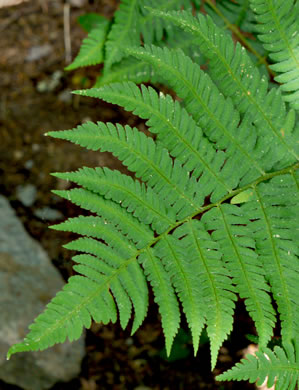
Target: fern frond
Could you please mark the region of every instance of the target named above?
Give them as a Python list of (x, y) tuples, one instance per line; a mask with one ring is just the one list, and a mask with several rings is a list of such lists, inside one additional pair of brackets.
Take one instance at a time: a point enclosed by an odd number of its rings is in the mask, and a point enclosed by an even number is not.
[(109, 72), (103, 74), (98, 77), (93, 87), (100, 87), (104, 85), (116, 82), (129, 80), (138, 83), (151, 81), (153, 83), (163, 81), (155, 73), (152, 69), (146, 62), (142, 61), (138, 61), (133, 58), (123, 58), (119, 63), (115, 64), (110, 68)]
[[(115, 322), (117, 317), (115, 300), (124, 325), (128, 322), (128, 308), (123, 306), (125, 301), (122, 296), (127, 295), (131, 299), (135, 311), (135, 315), (132, 332), (138, 328), (146, 315), (148, 302), (147, 296), (148, 292), (146, 283), (142, 272), (136, 260), (136, 251), (135, 256), (127, 257), (118, 256), (119, 268), (111, 268), (98, 259), (88, 255), (79, 255), (74, 259), (78, 262), (84, 263), (84, 267), (78, 268), (85, 276), (77, 275), (70, 278), (68, 283), (47, 306), (45, 312), (36, 318), (35, 322), (30, 327), (30, 332), (23, 342), (12, 347), (8, 353), (8, 357), (13, 353), (31, 350), (42, 350), (58, 342), (64, 342), (67, 336), (70, 340), (77, 340), (81, 335), (83, 326), (89, 327), (92, 319), (98, 322), (107, 323), (111, 321)], [(110, 288), (115, 295), (111, 295)]]
[(149, 44), (162, 41), (163, 38), (169, 38), (169, 36), (173, 36), (175, 32), (174, 33), (173, 25), (164, 21), (158, 19), (154, 17), (147, 7), (149, 6), (164, 12), (168, 12), (171, 10), (178, 10), (182, 8), (192, 10), (192, 5), (190, 0), (169, 0), (165, 2), (161, 2), (160, 0), (142, 0), (139, 4), (139, 25), (140, 31), (142, 35), (144, 43)]
[(157, 94), (153, 88), (146, 88), (143, 84), (140, 90), (134, 83), (123, 83), (121, 84), (113, 84), (100, 89), (92, 89), (75, 92), (81, 95), (102, 98), (103, 100), (123, 106), (126, 110), (131, 111), (135, 114), (144, 119), (148, 119), (147, 124), (151, 132), (157, 134), (157, 140), (161, 142), (162, 146), (167, 148), (172, 156), (177, 158), (184, 166), (189, 171), (193, 171), (192, 176), (197, 179), (201, 176), (201, 181), (202, 193), (202, 197), (212, 193), (212, 199), (216, 199), (221, 197), (225, 194), (231, 192), (233, 187), (236, 186), (235, 177), (231, 175), (229, 177), (220, 171), (224, 163), (225, 155), (223, 152), (215, 153), (213, 146), (204, 138), (201, 130), (195, 123), (185, 110), (181, 108), (179, 102), (173, 100), (170, 95)]
[[(106, 168), (85, 168), (55, 176), (75, 183), (83, 187), (55, 193), (90, 211), (92, 215), (72, 218), (51, 228), (83, 235), (64, 246), (81, 253), (74, 257), (76, 276), (71, 277), (68, 283), (30, 327), (30, 332), (23, 342), (10, 348), (8, 355), (22, 351), (44, 349), (56, 343), (79, 338), (83, 327), (90, 327), (92, 321), (106, 323), (120, 318), (121, 327), (127, 327), (134, 309), (133, 332), (140, 326), (147, 312), (149, 283), (159, 308), (168, 355), (179, 326), (181, 307), (191, 332), (195, 354), (198, 348), (200, 335), (205, 325), (211, 346), (211, 366), (215, 367), (218, 351), (232, 329), (233, 315), (237, 294), (244, 299), (249, 315), (254, 321), (262, 350), (254, 358), (219, 378), (227, 379), (234, 376), (254, 380), (269, 375), (268, 384), (276, 382), (281, 389), (294, 388), (297, 378), (298, 349), (294, 350), (291, 345), (299, 333), (299, 270), (298, 265), (299, 165), (297, 136), (299, 132), (295, 110), (287, 110), (279, 89), (273, 88), (268, 92), (268, 82), (260, 74), (246, 53), (206, 16), (194, 17), (191, 12), (161, 12), (162, 7), (179, 9), (188, 0), (172, 0), (158, 4), (158, 10), (151, 13), (141, 7), (150, 0), (123, 0), (115, 19), (117, 26), (111, 29), (106, 47), (107, 62), (104, 80), (112, 65), (119, 66), (125, 63), (130, 67), (123, 73), (111, 76), (142, 80), (154, 76), (172, 88), (179, 98), (173, 98), (143, 85), (139, 87), (128, 81), (76, 93), (100, 98), (123, 107), (145, 120), (153, 137), (128, 126), (87, 122), (72, 130), (49, 132), (53, 137), (70, 141), (92, 150), (112, 153), (134, 174), (134, 178)], [(141, 15), (150, 18), (156, 15), (160, 18), (150, 32), (144, 32), (144, 40), (148, 42), (163, 37), (163, 44), (174, 36), (173, 24), (184, 29), (191, 39), (197, 42), (208, 67), (211, 75), (205, 74), (201, 67), (181, 50), (146, 45), (140, 48), (132, 47), (140, 42), (140, 33), (147, 22), (139, 25)], [(277, 308), (283, 348), (276, 348), (274, 354), (267, 347), (277, 317), (271, 303), (271, 297)], [(122, 60), (125, 52), (135, 59)], [(139, 74), (131, 75), (129, 69), (138, 70)]]
[(155, 302), (158, 304), (161, 315), (161, 320), (166, 342), (166, 349), (168, 356), (170, 353), (174, 338), (178, 330), (180, 322), (180, 312), (176, 296), (173, 289), (169, 273), (164, 268), (160, 260), (155, 257), (152, 249), (148, 249), (140, 255), (138, 260), (140, 264), (142, 264), (145, 274), (153, 289), (155, 297)]
[(66, 70), (73, 70), (81, 67), (99, 64), (103, 62), (104, 55), (103, 50), (104, 45), (109, 24), (106, 20), (105, 22), (97, 26), (89, 32), (88, 36), (83, 41), (79, 53), (73, 62), (64, 69)]
[(101, 24), (106, 22), (107, 20), (105, 17), (97, 13), (89, 12), (91, 13), (86, 13), (79, 16), (77, 19), (78, 24), (88, 33), (98, 25), (102, 25)]
[(69, 200), (73, 203), (85, 209), (95, 213), (106, 221), (113, 223), (122, 233), (135, 242), (137, 248), (141, 248), (153, 239), (153, 233), (147, 225), (140, 223), (138, 219), (133, 217), (132, 214), (127, 213), (125, 209), (118, 204), (82, 188), (76, 188), (68, 191), (54, 190), (53, 193), (64, 198)]
[(216, 377), (216, 379), (221, 381), (228, 380), (249, 380), (250, 383), (256, 382), (259, 387), (266, 381), (268, 389), (269, 388), (275, 385), (275, 390), (294, 390), (299, 384), (299, 369), (298, 352), (299, 344), (297, 339), (294, 349), (294, 346), (290, 344), (285, 344), (283, 349), (277, 345), (273, 351), (266, 347), (263, 351), (256, 352), (256, 355), (249, 355), (234, 367), (226, 372)]
[(195, 208), (200, 209), (204, 199), (199, 189), (194, 191), (197, 186), (195, 178), (189, 177), (189, 172), (176, 161), (173, 164), (167, 150), (155, 144), (153, 140), (137, 130), (133, 129), (128, 126), (123, 127), (119, 125), (115, 126), (111, 123), (105, 124), (100, 122), (96, 125), (91, 122), (87, 122), (73, 130), (60, 131), (47, 133), (54, 137), (68, 140), (86, 147), (92, 150), (110, 151), (133, 172), (150, 186), (167, 202), (174, 208), (178, 218), (188, 215)]
[(57, 230), (71, 232), (91, 237), (97, 238), (103, 240), (117, 252), (124, 255), (130, 254), (131, 256), (134, 252), (134, 245), (132, 241), (128, 239), (125, 235), (120, 232), (115, 225), (100, 217), (90, 216), (78, 216), (80, 217), (71, 218), (59, 224), (53, 225), (49, 228)]
[[(235, 186), (242, 177), (242, 183), (250, 182), (271, 168), (273, 164), (273, 155), (268, 153), (270, 146), (265, 143), (262, 144), (262, 155), (260, 142), (258, 142), (255, 128), (251, 123), (251, 119), (250, 115), (245, 116), (240, 125), (240, 115), (233, 105), (231, 99), (225, 99), (211, 80), (208, 75), (201, 70), (198, 64), (194, 63), (180, 51), (171, 51), (166, 48), (161, 48), (153, 46), (146, 46), (141, 49), (130, 48), (126, 51), (137, 58), (148, 61), (162, 76), (174, 90), (184, 101), (185, 107), (212, 142), (215, 142), (218, 149), (225, 149), (228, 156), (233, 155), (236, 162), (236, 152), (240, 160), (238, 173), (239, 177), (230, 179), (235, 181)], [(233, 170), (229, 168), (230, 175), (234, 174)]]
[(192, 268), (193, 278), (191, 279), (196, 279), (197, 287), (193, 286), (199, 295), (197, 302), (200, 307), (200, 317), (205, 319), (207, 326), (207, 331), (211, 345), (211, 363), (212, 369), (215, 367), (218, 351), (222, 343), (230, 332), (232, 328), (234, 302), (236, 298), (229, 274), (221, 259), (222, 254), (217, 243), (211, 239), (209, 235), (205, 230), (201, 222), (196, 220), (190, 220), (178, 228), (174, 233), (174, 237), (179, 240), (177, 246), (180, 258), (186, 258), (185, 262), (189, 263), (190, 271)]
[(107, 199), (111, 199), (122, 206), (129, 212), (139, 219), (142, 223), (151, 225), (157, 233), (161, 233), (169, 228), (175, 221), (175, 216), (173, 210), (162, 202), (156, 193), (150, 187), (146, 188), (144, 184), (134, 180), (129, 176), (122, 174), (116, 170), (112, 171), (107, 168), (95, 168), (95, 169), (84, 167), (76, 172), (54, 173), (52, 175), (65, 180), (69, 180), (76, 183), (93, 192), (102, 195)]
[(146, 9), (146, 5), (155, 6), (161, 11), (178, 10), (183, 6), (186, 9), (192, 9), (190, 0), (171, 0), (166, 2), (162, 2), (158, 0), (123, 0), (115, 14), (114, 23), (108, 35), (106, 46), (106, 57), (104, 65), (104, 77), (110, 70), (112, 64), (120, 61), (124, 56), (123, 47), (138, 46), (140, 43), (140, 35), (142, 35), (143, 41), (147, 43), (161, 42), (165, 35), (171, 36), (174, 32), (171, 24), (160, 19), (154, 18), (152, 14)]
[(252, 220), (247, 226), (250, 230), (256, 242), (256, 249), (257, 253), (260, 257), (275, 300), (278, 306), (281, 322), (281, 331), (283, 342), (289, 342), (297, 336), (299, 332), (299, 305), (298, 294), (299, 276), (298, 259), (299, 251), (298, 247), (299, 237), (298, 224), (299, 204), (298, 180), (293, 172), (292, 173), (278, 176), (271, 179), (267, 184), (262, 183), (252, 188), (254, 196), (240, 207), (241, 211)]
[(140, 37), (137, 28), (138, 13), (137, 10), (138, 0), (123, 0), (120, 4), (118, 9), (115, 13), (114, 17), (114, 21), (108, 35), (105, 45), (105, 56), (104, 73), (108, 73), (113, 63), (120, 61), (124, 55), (122, 50), (124, 46), (135, 46), (140, 44)]
[[(123, 58), (119, 63), (113, 64), (109, 71), (98, 77), (94, 87), (100, 87), (104, 85), (124, 81), (132, 81), (137, 84), (150, 81), (152, 84), (159, 83), (165, 83), (165, 80), (145, 61), (136, 59), (132, 57), (127, 58)], [(157, 45), (162, 47), (167, 45), (169, 47), (183, 50), (185, 54), (189, 55), (192, 59), (198, 63), (202, 63), (204, 59), (200, 54), (197, 43), (197, 40), (192, 35), (180, 32), (180, 34), (174, 34), (174, 36), (167, 37), (165, 41), (157, 42)]]
[(261, 259), (256, 253), (255, 243), (254, 239), (250, 237), (250, 230), (248, 226), (250, 223), (249, 219), (243, 212), (241, 208), (233, 205), (224, 204), (210, 210), (210, 211), (204, 214), (202, 220), (205, 225), (206, 230), (212, 231), (212, 238), (219, 243), (227, 269), (229, 269), (232, 280), (241, 298), (245, 299), (245, 304), (247, 309), (255, 323), (259, 339), (259, 344), (261, 348), (266, 346), (272, 335), (275, 322), (275, 313), (271, 304), (270, 296), (268, 293), (270, 289), (265, 279), (265, 272), (262, 265)]
[(268, 83), (265, 77), (261, 77), (258, 70), (254, 65), (243, 47), (238, 42), (235, 46), (231, 38), (220, 28), (216, 26), (210, 18), (203, 15), (196, 17), (186, 11), (164, 13), (156, 11), (151, 11), (156, 15), (171, 21), (178, 26), (197, 37), (200, 45), (201, 51), (209, 60), (209, 73), (223, 94), (230, 97), (241, 114), (249, 113), (252, 121), (255, 125), (259, 134), (266, 138), (264, 144), (271, 144), (271, 149), (279, 161), (276, 165), (277, 169), (283, 168), (297, 161), (299, 157), (299, 146), (296, 140), (297, 134), (294, 134), (295, 113), (291, 111), (287, 112), (280, 91), (274, 88), (267, 92)]
[(255, 30), (259, 33), (258, 37), (263, 43), (266, 50), (270, 53), (269, 57), (273, 60), (274, 64), (270, 66), (275, 72), (283, 73), (275, 77), (276, 81), (282, 84), (280, 90), (287, 93), (283, 95), (283, 100), (289, 102), (294, 109), (299, 109), (299, 34), (298, 30), (299, 10), (299, 6), (298, 2), (291, 0), (284, 1), (280, 0), (266, 0), (262, 1), (258, 0), (250, 0), (252, 8), (256, 15), (256, 19), (258, 23)]

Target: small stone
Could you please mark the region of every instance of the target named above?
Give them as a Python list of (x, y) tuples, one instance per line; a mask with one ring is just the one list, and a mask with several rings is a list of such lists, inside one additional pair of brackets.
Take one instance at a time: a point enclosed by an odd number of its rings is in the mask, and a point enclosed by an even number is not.
[(43, 220), (53, 221), (58, 220), (63, 218), (63, 214), (59, 211), (55, 209), (45, 206), (34, 211), (34, 215)]
[(37, 192), (36, 187), (32, 184), (28, 184), (24, 185), (21, 185), (17, 186), (16, 191), (16, 196), (17, 198), (24, 206), (29, 207), (33, 205), (35, 201), (37, 196)]
[(87, 1), (85, 0), (70, 0), (68, 1), (71, 6), (78, 8), (80, 8), (86, 5)]
[(50, 55), (50, 54), (52, 51), (52, 46), (48, 44), (43, 44), (45, 45), (40, 45), (34, 46), (30, 48), (28, 53), (25, 59), (28, 62), (33, 62)]
[(58, 96), (58, 100), (64, 103), (70, 104), (72, 101), (72, 97), (71, 90), (67, 90), (69, 89), (62, 91)]
[(34, 165), (34, 161), (31, 159), (29, 160), (28, 160), (24, 163), (24, 167), (28, 170), (32, 169), (33, 165)]

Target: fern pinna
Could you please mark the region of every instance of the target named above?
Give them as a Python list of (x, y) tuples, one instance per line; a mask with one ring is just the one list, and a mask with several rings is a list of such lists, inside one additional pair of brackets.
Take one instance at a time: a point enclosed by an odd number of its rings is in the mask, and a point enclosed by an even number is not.
[[(218, 377), (222, 380), (237, 379), (262, 380), (267, 376), (269, 386), (276, 382), (276, 389), (294, 389), (299, 377), (299, 300), (298, 233), (297, 218), (299, 214), (299, 153), (296, 92), (286, 97), (261, 74), (245, 49), (205, 15), (194, 16), (190, 11), (165, 12), (146, 9), (154, 17), (182, 29), (196, 41), (203, 56), (209, 60), (207, 73), (181, 49), (162, 47), (146, 44), (141, 47), (128, 46), (121, 55), (142, 62), (181, 99), (175, 99), (148, 86), (125, 81), (76, 92), (80, 95), (96, 98), (118, 105), (144, 119), (152, 136), (147, 136), (136, 128), (108, 123), (85, 123), (72, 130), (51, 132), (47, 135), (73, 142), (89, 149), (111, 152), (134, 174), (134, 178), (107, 168), (83, 168), (73, 172), (53, 174), (59, 178), (71, 181), (82, 187), (55, 193), (90, 211), (92, 215), (73, 218), (51, 228), (78, 233), (83, 236), (69, 243), (64, 247), (81, 252), (73, 258), (78, 275), (73, 276), (30, 327), (30, 332), (23, 342), (11, 347), (8, 356), (16, 352), (43, 349), (66, 339), (74, 340), (80, 337), (83, 327), (89, 328), (92, 320), (105, 323), (119, 319), (124, 329), (133, 315), (132, 333), (138, 329), (147, 313), (149, 284), (153, 291), (159, 308), (168, 354), (180, 324), (180, 311), (184, 313), (191, 331), (195, 354), (198, 348), (201, 332), (205, 326), (211, 345), (211, 366), (215, 367), (219, 348), (232, 330), (235, 302), (238, 295), (244, 300), (248, 312), (255, 324), (259, 340), (259, 353)], [(268, 347), (278, 317), (281, 324), (282, 345), (271, 351)], [(262, 3), (274, 8), (279, 2), (252, 0), (253, 11), (258, 10), (257, 21), (262, 22)], [(294, 76), (299, 69), (293, 56)], [(273, 52), (283, 49), (273, 43)], [(278, 310), (273, 308), (272, 297)]]

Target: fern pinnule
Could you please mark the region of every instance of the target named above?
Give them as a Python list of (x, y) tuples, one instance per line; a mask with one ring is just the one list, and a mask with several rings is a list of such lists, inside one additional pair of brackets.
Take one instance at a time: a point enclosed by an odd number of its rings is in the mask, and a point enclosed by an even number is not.
[(252, 383), (256, 381), (258, 386), (262, 386), (266, 380), (267, 387), (270, 388), (275, 385), (275, 390), (294, 390), (299, 384), (299, 369), (297, 357), (299, 344), (297, 339), (294, 345), (287, 343), (283, 345), (284, 349), (279, 346), (274, 347), (274, 351), (267, 348), (262, 351), (257, 351), (255, 355), (249, 355), (234, 367), (223, 374), (217, 376), (217, 380), (248, 380)]
[(259, 344), (261, 348), (266, 346), (272, 336), (275, 323), (275, 313), (272, 306), (269, 293), (270, 289), (265, 278), (266, 274), (263, 268), (260, 256), (257, 253), (254, 240), (251, 236), (250, 221), (247, 215), (243, 212), (241, 208), (234, 205), (224, 204), (210, 210), (204, 214), (202, 220), (206, 229), (212, 231), (212, 237), (219, 245), (223, 254), (223, 258), (238, 292), (241, 298), (245, 300), (246, 307), (255, 324), (259, 338)]
[(298, 183), (295, 175), (291, 173), (272, 178), (267, 184), (262, 183), (251, 188), (255, 196), (241, 206), (241, 211), (248, 215), (253, 220), (248, 226), (256, 242), (257, 254), (260, 255), (273, 295), (278, 306), (278, 310), (280, 314), (282, 331), (282, 341), (289, 342), (295, 338), (298, 333), (299, 315), (298, 282), (299, 277), (298, 262), (298, 258), (299, 252), (297, 244), (299, 240), (298, 228), (296, 218), (299, 214), (299, 206)]
[(84, 167), (75, 172), (57, 173), (51, 174), (62, 179), (69, 180), (95, 193), (102, 195), (107, 199), (111, 199), (119, 204), (136, 217), (143, 223), (151, 225), (154, 231), (161, 233), (169, 228), (175, 221), (175, 215), (173, 209), (167, 206), (161, 201), (156, 193), (150, 187), (146, 188), (144, 184), (132, 179), (131, 177), (123, 174), (116, 170), (111, 170), (107, 168), (90, 168)]
[(298, 2), (291, 0), (278, 0), (274, 1), (266, 0), (262, 1), (250, 0), (251, 7), (255, 14), (257, 22), (255, 29), (259, 34), (258, 39), (263, 42), (264, 48), (269, 52), (269, 56), (274, 63), (273, 65), (270, 65), (271, 69), (281, 74), (275, 77), (276, 82), (281, 83), (280, 87), (281, 91), (286, 92), (283, 96), (284, 101), (289, 102), (292, 108), (299, 110), (299, 26), (298, 22), (299, 18), (299, 7)]
[(173, 163), (167, 150), (156, 144), (151, 138), (140, 132), (136, 128), (132, 128), (128, 126), (114, 125), (110, 123), (106, 124), (99, 122), (96, 124), (88, 122), (72, 130), (60, 131), (47, 133), (54, 137), (67, 140), (84, 146), (92, 150), (110, 151), (133, 172), (155, 190), (167, 202), (174, 208), (178, 219), (189, 214), (195, 207), (199, 209), (204, 200), (199, 188), (195, 192), (196, 184), (196, 180), (189, 176), (189, 172), (177, 160)]
[(231, 191), (236, 184), (234, 176), (227, 177), (220, 171), (225, 161), (225, 154), (220, 151), (216, 154), (214, 148), (202, 134), (202, 131), (177, 101), (173, 101), (170, 95), (158, 94), (150, 87), (141, 86), (141, 91), (134, 83), (121, 83), (107, 86), (101, 89), (92, 89), (75, 92), (81, 95), (101, 98), (109, 102), (123, 106), (126, 110), (131, 111), (135, 114), (144, 119), (148, 119), (146, 123), (152, 133), (157, 134), (157, 140), (163, 147), (167, 148), (172, 156), (177, 158), (188, 171), (192, 171), (192, 177), (201, 178), (202, 195), (205, 196), (212, 192), (212, 198), (216, 199)]
[[(125, 51), (138, 58), (148, 61), (162, 77), (166, 80), (169, 85), (184, 101), (185, 108), (203, 130), (205, 134), (221, 150), (225, 149), (227, 156), (233, 155), (236, 159), (236, 153), (240, 160), (239, 164), (238, 177), (233, 177), (234, 170), (230, 169), (231, 180), (236, 185), (240, 179), (244, 184), (250, 182), (271, 168), (273, 164), (273, 158), (268, 152), (271, 146), (263, 143), (263, 149), (261, 154), (260, 143), (257, 139), (258, 135), (255, 128), (252, 124), (251, 116), (247, 115), (240, 121), (240, 115), (232, 103), (231, 99), (225, 99), (208, 75), (203, 72), (198, 65), (180, 51), (159, 48), (152, 45), (140, 49), (130, 48)], [(110, 102), (112, 99), (112, 90), (109, 94), (109, 87), (111, 90), (115, 87), (112, 85), (103, 90), (103, 97), (110, 95)], [(125, 100), (118, 99), (118, 104), (124, 105)]]
[[(221, 259), (222, 254), (217, 242), (211, 239), (209, 235), (205, 230), (201, 221), (195, 220), (188, 220), (174, 231), (174, 238), (179, 239), (176, 246), (178, 255), (181, 260), (185, 259), (184, 263), (186, 267), (192, 269), (193, 275), (192, 279), (197, 286), (193, 285), (193, 289), (197, 292), (198, 303), (201, 303), (199, 307), (200, 317), (203, 318), (207, 326), (207, 331), (211, 345), (211, 367), (214, 368), (217, 360), (218, 351), (223, 342), (231, 331), (233, 319), (232, 315), (234, 310), (234, 301), (236, 300), (235, 289), (229, 276), (229, 273)], [(196, 349), (198, 344), (194, 344)]]
[(155, 298), (155, 301), (158, 305), (161, 316), (162, 325), (165, 337), (166, 349), (168, 355), (170, 355), (171, 350), (174, 338), (179, 328), (180, 322), (180, 312), (178, 303), (169, 272), (164, 267), (160, 261), (155, 256), (152, 248), (149, 248), (140, 255), (138, 260), (143, 268), (148, 281), (151, 284)]
[(80, 50), (78, 54), (72, 63), (64, 69), (68, 71), (87, 66), (99, 64), (103, 62), (104, 56), (103, 50), (107, 32), (109, 25), (108, 20), (92, 29), (89, 33), (87, 37), (83, 41)]
[[(210, 17), (201, 15), (194, 18), (192, 14), (184, 11), (163, 13), (153, 10), (152, 12), (158, 17), (162, 17), (168, 20), (197, 37), (199, 42), (201, 53), (209, 59), (209, 74), (223, 94), (231, 98), (241, 114), (248, 113), (257, 129), (259, 135), (265, 138), (264, 145), (271, 144), (272, 153), (276, 155), (275, 160), (280, 162), (275, 165), (278, 170), (297, 161), (299, 157), (299, 147), (296, 141), (298, 134), (294, 134), (295, 115), (294, 111), (287, 111), (279, 90), (272, 88), (268, 93), (268, 82), (265, 77), (260, 75), (259, 71), (252, 62), (245, 49), (239, 43), (235, 45), (229, 36), (213, 23)], [(276, 113), (274, 121), (273, 111)]]
[(137, 8), (138, 0), (123, 0), (120, 5), (114, 16), (114, 22), (109, 32), (105, 45), (105, 55), (104, 74), (109, 72), (112, 64), (118, 62), (123, 58), (124, 54), (122, 49), (124, 46), (128, 46), (132, 45), (135, 46), (140, 44), (140, 37), (137, 31), (137, 23), (138, 17)]
[(103, 218), (108, 221), (113, 223), (124, 235), (133, 240), (138, 248), (141, 248), (153, 239), (153, 232), (148, 226), (141, 223), (118, 204), (110, 200), (106, 199), (83, 188), (76, 188), (68, 191), (56, 190), (52, 191), (57, 195), (69, 200), (82, 208), (92, 212)]

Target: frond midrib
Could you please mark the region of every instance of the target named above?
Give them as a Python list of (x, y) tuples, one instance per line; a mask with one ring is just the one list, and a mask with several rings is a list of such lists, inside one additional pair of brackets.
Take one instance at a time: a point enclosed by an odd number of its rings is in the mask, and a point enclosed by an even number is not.
[[(212, 170), (210, 166), (201, 155), (197, 149), (193, 147), (191, 143), (185, 138), (184, 138), (174, 125), (158, 110), (152, 106), (147, 104), (142, 101), (138, 101), (138, 107), (142, 106), (146, 108), (147, 110), (151, 110), (154, 114), (156, 116), (163, 122), (164, 122), (167, 127), (170, 127), (183, 144), (185, 144), (191, 151), (201, 162), (204, 166), (216, 180), (221, 183), (224, 188), (229, 192), (231, 192), (231, 189), (214, 170)], [(135, 103), (136, 99), (126, 95), (126, 100)], [(109, 95), (110, 94), (118, 95), (122, 99), (122, 95), (109, 91)], [(261, 173), (265, 173), (262, 171), (260, 170)], [(153, 127), (155, 126), (150, 126)]]
[(289, 146), (285, 141), (279, 134), (272, 122), (268, 116), (265, 112), (262, 106), (258, 103), (257, 99), (254, 99), (252, 95), (248, 94), (248, 90), (244, 86), (239, 77), (234, 74), (226, 59), (222, 54), (217, 45), (206, 37), (198, 27), (194, 26), (191, 28), (196, 31), (197, 34), (201, 36), (201, 37), (208, 47), (212, 45), (215, 55), (222, 63), (224, 67), (231, 76), (232, 78), (237, 84), (240, 91), (243, 91), (244, 94), (250, 102), (262, 116), (265, 121), (268, 125), (274, 135), (278, 138), (279, 142), (287, 148), (288, 152), (292, 154), (298, 161), (299, 155), (296, 154), (293, 149), (289, 147)]
[[(131, 151), (131, 155), (137, 155), (140, 159), (140, 160), (144, 161), (147, 167), (151, 167), (157, 174), (157, 177), (161, 177), (173, 190), (179, 194), (181, 198), (188, 202), (192, 207), (197, 207), (194, 203), (194, 199), (187, 197), (185, 193), (172, 181), (165, 175), (163, 170), (159, 169), (160, 167), (157, 165), (149, 158), (146, 155), (139, 152), (128, 143), (120, 138), (119, 137), (116, 141), (123, 145), (124, 149), (125, 148)], [(88, 135), (84, 134), (84, 138), (87, 139), (94, 140), (95, 136)], [(111, 142), (111, 137), (104, 135), (97, 136), (102, 139), (108, 138), (106, 139)], [(117, 156), (117, 153), (112, 152), (112, 154)], [(198, 206), (197, 208), (198, 212), (200, 209)]]
[[(189, 86), (189, 89), (192, 93), (196, 100), (200, 102), (204, 109), (207, 114), (216, 125), (216, 126), (222, 130), (222, 131), (230, 140), (250, 161), (262, 175), (265, 174), (264, 170), (259, 165), (257, 160), (252, 157), (242, 146), (240, 143), (236, 142), (235, 138), (231, 134), (223, 125), (219, 120), (213, 113), (197, 91), (196, 89), (189, 80), (185, 78), (183, 74), (178, 70), (164, 63), (164, 67), (168, 68), (171, 73), (175, 74), (176, 79), (183, 79), (183, 82)], [(130, 52), (130, 49), (127, 50)]]
[[(107, 278), (105, 282), (98, 287), (94, 292), (87, 297), (82, 300), (78, 306), (70, 311), (67, 315), (63, 316), (60, 320), (55, 322), (55, 324), (39, 337), (39, 342), (43, 339), (47, 338), (51, 333), (63, 326), (64, 322), (71, 318), (74, 314), (79, 312), (81, 307), (84, 307), (87, 303), (91, 301), (106, 288), (110, 281), (117, 277), (119, 273), (131, 263), (138, 260), (137, 259), (140, 254), (146, 251), (167, 235), (176, 228), (186, 222), (190, 220), (196, 216), (222, 203), (226, 200), (251, 187), (255, 186), (260, 183), (267, 180), (279, 175), (290, 173), (291, 171), (299, 168), (299, 162), (292, 166), (279, 171), (274, 172), (255, 180), (254, 182), (247, 185), (243, 187), (233, 191), (231, 194), (227, 195), (217, 202), (200, 208), (200, 212), (197, 211), (186, 217), (182, 220), (178, 221), (170, 226), (167, 230), (156, 237), (143, 248), (135, 251), (137, 252), (133, 256), (126, 260), (124, 262), (119, 268), (115, 269), (115, 272)], [(33, 344), (37, 342), (33, 339), (28, 339), (23, 341), (27, 343)]]

